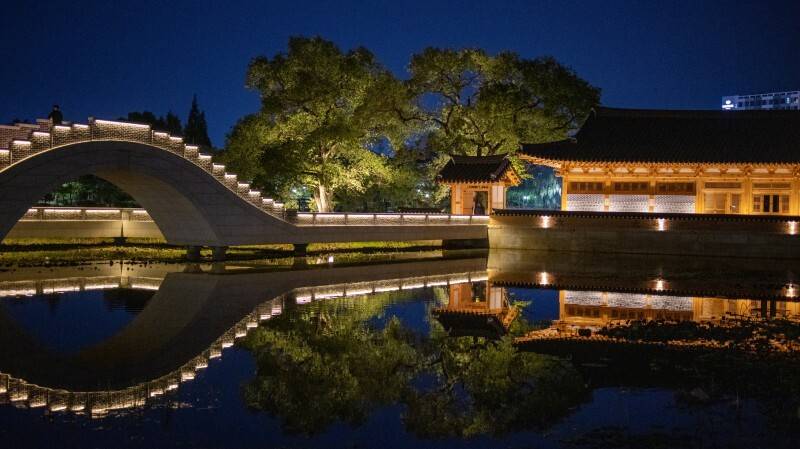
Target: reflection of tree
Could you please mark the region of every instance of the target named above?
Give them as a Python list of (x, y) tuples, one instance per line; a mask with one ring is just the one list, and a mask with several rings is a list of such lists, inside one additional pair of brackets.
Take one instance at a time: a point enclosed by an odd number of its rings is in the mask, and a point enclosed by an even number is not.
[(520, 429), (543, 426), (566, 414), (583, 396), (584, 386), (581, 378), (571, 365), (555, 357), (518, 351), (513, 345), (510, 336), (497, 341), (469, 337), (451, 338), (439, 327), (434, 330), (427, 346), (428, 360), (434, 361), (425, 369), (436, 378), (435, 386), (424, 391), (411, 390), (405, 398), (409, 408), (404, 421), (413, 433), (426, 437), (467, 436), (486, 433), (499, 434)]
[[(388, 300), (388, 296), (354, 302), (346, 299), (317, 303), (287, 313), (253, 332), (244, 344), (257, 359), (257, 376), (244, 390), (249, 406), (267, 411), (281, 418), (287, 430), (304, 433), (318, 433), (337, 420), (353, 424), (361, 422), (378, 406), (399, 402), (407, 405), (403, 420), (410, 431), (423, 437), (460, 436), (488, 433), (498, 434), (517, 429), (546, 424), (563, 415), (582, 397), (585, 386), (576, 371), (555, 357), (520, 352), (515, 349), (510, 338), (494, 342), (479, 337), (450, 338), (434, 319), (429, 321), (433, 327), (430, 335), (419, 335), (406, 328), (394, 317), (382, 329), (371, 325)], [(359, 306), (347, 308), (348, 302)]]
[(378, 306), (344, 309), (342, 301), (327, 301), (314, 308), (313, 312), (278, 318), (268, 326), (257, 329), (244, 343), (255, 355), (258, 366), (257, 377), (244, 391), (249, 406), (265, 410), (283, 419), (288, 431), (311, 433), (323, 431), (330, 424), (338, 420), (353, 424), (363, 421), (376, 406), (393, 402), (399, 398), (401, 389), (409, 382), (416, 364), (416, 354), (409, 342), (409, 336), (394, 318), (382, 330), (371, 329), (365, 321), (377, 313), (385, 302), (376, 300)]

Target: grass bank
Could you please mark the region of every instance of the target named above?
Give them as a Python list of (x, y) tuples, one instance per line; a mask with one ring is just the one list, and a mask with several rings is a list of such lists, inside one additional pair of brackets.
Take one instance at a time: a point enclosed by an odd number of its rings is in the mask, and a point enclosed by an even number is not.
[[(163, 240), (151, 239), (128, 239), (125, 243), (119, 244), (112, 239), (7, 239), (0, 244), (0, 267), (69, 265), (108, 260), (128, 260), (138, 262), (178, 262), (185, 261), (185, 248), (166, 244)], [(435, 250), (440, 248), (440, 241), (417, 241), (413, 242), (366, 242), (311, 244), (308, 248), (308, 257), (316, 257), (334, 255), (338, 259), (353, 257), (367, 258), (403, 253)], [(275, 244), (277, 245), (247, 245), (228, 248), (227, 261), (249, 261), (292, 257), (292, 245)], [(203, 249), (200, 255), (205, 259), (211, 260), (211, 249)]]

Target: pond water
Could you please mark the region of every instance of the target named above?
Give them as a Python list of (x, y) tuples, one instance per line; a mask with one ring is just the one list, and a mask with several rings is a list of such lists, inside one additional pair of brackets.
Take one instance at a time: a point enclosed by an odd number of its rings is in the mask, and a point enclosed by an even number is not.
[(795, 266), (774, 262), (624, 258), (609, 259), (519, 252), (483, 255), (459, 254), (378, 264), (328, 263), (326, 258), (285, 267), (108, 263), (78, 267), (22, 269), (0, 273), (0, 437), (4, 447), (150, 447), (425, 448), (794, 447), (800, 434), (800, 305), (796, 301)]

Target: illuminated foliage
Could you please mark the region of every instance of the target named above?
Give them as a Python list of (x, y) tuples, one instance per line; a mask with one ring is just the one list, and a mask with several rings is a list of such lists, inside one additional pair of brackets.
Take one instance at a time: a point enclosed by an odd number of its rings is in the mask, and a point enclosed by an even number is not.
[(549, 167), (530, 165), (527, 171), (530, 176), (519, 185), (511, 187), (507, 190), (506, 197), (506, 207), (511, 208), (540, 209), (560, 209), (561, 203), (561, 179), (555, 176), (555, 171)]
[(526, 59), (512, 52), (504, 52), (491, 56), (479, 49), (454, 50), (450, 49), (429, 48), (413, 56), (410, 65), (411, 78), (407, 83), (416, 106), (402, 117), (406, 120), (425, 123), (430, 131), (429, 140), (432, 150), (446, 154), (487, 155), (517, 152), (521, 143), (532, 143), (562, 139), (599, 102), (600, 92), (570, 69), (550, 57)]
[(364, 301), (356, 307), (346, 299), (317, 304), (308, 311), (291, 317), (281, 316), (248, 336), (245, 346), (255, 354), (258, 365), (257, 378), (245, 388), (245, 397), (249, 405), (269, 412), (281, 418), (287, 431), (311, 434), (321, 432), (338, 420), (353, 424), (362, 422), (376, 406), (397, 401), (401, 391), (410, 380), (416, 363), (416, 354), (409, 342), (410, 337), (395, 318), (381, 330), (369, 328), (366, 321), (380, 311), (388, 295), (368, 302)]
[[(247, 86), (260, 92), (262, 103), (261, 111), (240, 121), (228, 137), (225, 161), (234, 171), (251, 174), (267, 193), (280, 194), (293, 186), (302, 185), (313, 187), (315, 207), (320, 211), (331, 211), (334, 192), (345, 190), (363, 192), (374, 183), (389, 179), (392, 172), (384, 157), (371, 150), (381, 145), (393, 146), (401, 144), (406, 135), (406, 129), (391, 111), (386, 110), (383, 96), (393, 97), (393, 92), (402, 90), (402, 84), (364, 48), (343, 52), (331, 42), (318, 38), (290, 38), (288, 52), (278, 54), (271, 58), (257, 57), (250, 63), (247, 76)], [(255, 168), (251, 165), (256, 159), (261, 163)]]

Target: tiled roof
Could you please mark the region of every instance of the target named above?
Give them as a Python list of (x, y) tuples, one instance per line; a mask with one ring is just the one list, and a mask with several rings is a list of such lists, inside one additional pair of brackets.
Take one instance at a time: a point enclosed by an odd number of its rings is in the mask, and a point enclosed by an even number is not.
[(791, 110), (769, 111), (677, 110), (644, 110), (607, 108), (601, 107), (592, 112), (574, 138), (548, 143), (522, 145), (522, 155), (538, 159), (564, 161), (645, 162), (775, 163), (800, 163), (800, 111)]
[(446, 183), (461, 182), (494, 182), (502, 179), (507, 173), (514, 183), (518, 182), (518, 177), (512, 166), (510, 161), (504, 153), (500, 155), (486, 156), (463, 156), (453, 155), (450, 160), (439, 173), (437, 177), (438, 181)]

